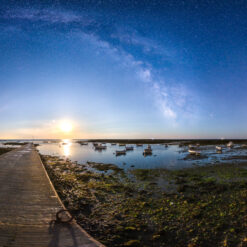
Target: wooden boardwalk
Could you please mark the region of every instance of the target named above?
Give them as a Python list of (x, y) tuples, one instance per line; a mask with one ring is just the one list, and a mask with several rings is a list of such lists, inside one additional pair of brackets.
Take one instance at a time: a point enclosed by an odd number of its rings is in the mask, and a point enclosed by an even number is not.
[(90, 247), (103, 246), (92, 238), (73, 221), (70, 223), (57, 223), (50, 225), (51, 221), (55, 219), (56, 212), (64, 207), (63, 206), (54, 189), (48, 177), (43, 165), (37, 152), (31, 144), (25, 146), (0, 156), (0, 247), (10, 247), (14, 246), (19, 247)]

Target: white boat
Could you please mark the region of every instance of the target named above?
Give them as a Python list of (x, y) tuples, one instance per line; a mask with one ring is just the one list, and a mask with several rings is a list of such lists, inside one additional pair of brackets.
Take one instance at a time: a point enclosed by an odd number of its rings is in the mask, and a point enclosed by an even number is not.
[(107, 146), (99, 144), (100, 145), (95, 146), (95, 150), (103, 150), (107, 148)]
[(190, 154), (195, 155), (197, 153), (195, 152), (197, 151), (190, 149), (188, 151)]
[(134, 150), (133, 146), (126, 146), (126, 151), (130, 151)]
[(218, 151), (222, 151), (222, 147), (220, 146), (216, 146), (216, 150)]
[(116, 156), (122, 155), (126, 155), (126, 150), (116, 150)]
[(232, 148), (234, 145), (232, 141), (230, 141), (227, 145), (227, 147)]
[(189, 154), (199, 156), (200, 154), (200, 152), (192, 149), (190, 149), (188, 150)]

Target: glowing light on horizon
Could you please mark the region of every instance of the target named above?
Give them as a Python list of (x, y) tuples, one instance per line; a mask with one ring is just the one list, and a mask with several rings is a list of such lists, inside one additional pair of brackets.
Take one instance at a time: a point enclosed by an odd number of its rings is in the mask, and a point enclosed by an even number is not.
[(72, 131), (73, 127), (73, 125), (69, 122), (65, 121), (61, 123), (60, 126), (60, 130), (65, 133), (68, 133)]

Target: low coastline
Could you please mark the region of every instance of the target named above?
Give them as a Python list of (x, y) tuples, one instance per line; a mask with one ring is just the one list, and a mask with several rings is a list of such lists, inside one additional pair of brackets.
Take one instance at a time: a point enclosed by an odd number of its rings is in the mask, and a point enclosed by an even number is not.
[(106, 164), (90, 162), (86, 164), (81, 164), (53, 156), (41, 155), (42, 159), (49, 175), (60, 197), (65, 205), (75, 217), (78, 223), (95, 238), (107, 246), (213, 246), (238, 246), (247, 242), (245, 218), (247, 218), (247, 163), (238, 164), (234, 163), (203, 166), (178, 170), (154, 169), (130, 169), (126, 171), (112, 164)]

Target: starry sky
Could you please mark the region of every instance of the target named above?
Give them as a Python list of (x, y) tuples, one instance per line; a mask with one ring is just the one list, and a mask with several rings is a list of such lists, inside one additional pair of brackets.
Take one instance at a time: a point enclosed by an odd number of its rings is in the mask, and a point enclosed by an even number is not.
[[(177, 138), (247, 138), (246, 124), (247, 120), (247, 1), (184, 0), (133, 0), (35, 1), (2, 1), (0, 7), (0, 138)], [(69, 121), (73, 126), (73, 132), (65, 134), (61, 132), (58, 127), (61, 121)]]

